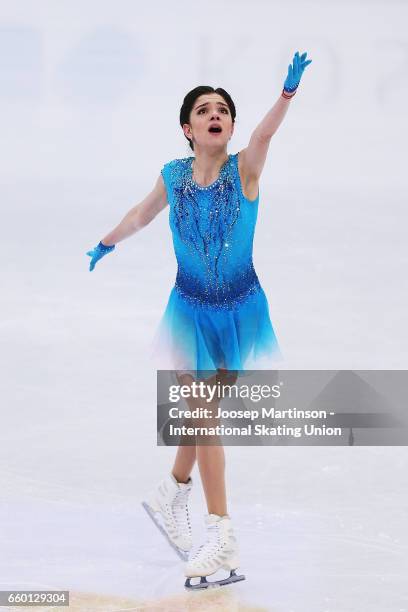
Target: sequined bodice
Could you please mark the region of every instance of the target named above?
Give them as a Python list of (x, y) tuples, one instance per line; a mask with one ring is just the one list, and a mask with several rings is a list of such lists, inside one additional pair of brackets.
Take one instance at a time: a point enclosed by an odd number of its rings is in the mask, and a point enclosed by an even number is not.
[(185, 298), (195, 303), (218, 308), (231, 308), (260, 287), (258, 278), (253, 267), (252, 256), (253, 242), (258, 206), (258, 198), (254, 201), (249, 201), (243, 196), (238, 169), (238, 154), (230, 155), (221, 168), (218, 179), (206, 187), (199, 186), (192, 178), (192, 167), (193, 157), (173, 160), (164, 166), (162, 173), (165, 182), (170, 208), (169, 219), (178, 266), (175, 287)]

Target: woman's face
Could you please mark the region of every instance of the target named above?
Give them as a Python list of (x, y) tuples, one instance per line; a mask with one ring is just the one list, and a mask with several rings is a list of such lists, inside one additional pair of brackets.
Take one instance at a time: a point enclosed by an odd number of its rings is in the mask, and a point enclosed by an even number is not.
[(228, 105), (221, 95), (214, 93), (200, 95), (194, 103), (193, 107), (190, 114), (190, 124), (183, 124), (183, 130), (187, 137), (193, 140), (195, 152), (198, 147), (207, 147), (224, 149), (232, 135), (234, 126)]

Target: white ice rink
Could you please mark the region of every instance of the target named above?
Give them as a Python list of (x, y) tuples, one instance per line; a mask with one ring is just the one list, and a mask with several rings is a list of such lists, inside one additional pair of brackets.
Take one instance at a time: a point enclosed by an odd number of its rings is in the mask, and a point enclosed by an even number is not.
[[(246, 581), (215, 594), (184, 594), (183, 566), (139, 506), (147, 489), (171, 468), (176, 449), (156, 446), (156, 374), (146, 356), (175, 278), (176, 268), (166, 210), (140, 233), (121, 243), (89, 273), (87, 252), (152, 188), (165, 160), (190, 155), (177, 120), (184, 93), (201, 83), (224, 86), (236, 102), (239, 120), (228, 149), (231, 154), (246, 146), (250, 133), (277, 99), (293, 52), (306, 50), (313, 61), (278, 133), (273, 138), (261, 183), (253, 262), (269, 301), (272, 321), (285, 358), (284, 369), (408, 369), (407, 201), (406, 150), (407, 131), (405, 62), (407, 7), (401, 2), (237, 2), (190, 4), (111, 2), (49, 2), (0, 5), (0, 51), (3, 79), (0, 85), (1, 162), (0, 166), (1, 262), (0, 590), (59, 588), (92, 595), (80, 610), (132, 609), (95, 602), (97, 594), (130, 598), (138, 611), (182, 612), (188, 610), (295, 612), (408, 612), (408, 449), (404, 447), (226, 447), (229, 510), (237, 530)], [(191, 516), (197, 534), (203, 533), (204, 499), (196, 467)], [(208, 35), (204, 21), (216, 13), (219, 22)]]

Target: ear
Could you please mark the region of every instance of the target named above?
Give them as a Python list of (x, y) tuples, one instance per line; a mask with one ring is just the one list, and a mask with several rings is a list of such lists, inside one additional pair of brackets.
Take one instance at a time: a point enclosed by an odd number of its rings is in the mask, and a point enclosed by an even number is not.
[(185, 135), (187, 137), (190, 139), (192, 138), (192, 134), (190, 125), (186, 123), (184, 124), (183, 124), (182, 128)]

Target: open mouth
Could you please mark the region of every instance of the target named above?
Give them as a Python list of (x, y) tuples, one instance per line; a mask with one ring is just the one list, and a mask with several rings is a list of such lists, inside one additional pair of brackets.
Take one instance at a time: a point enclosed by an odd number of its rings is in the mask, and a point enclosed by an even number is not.
[(214, 125), (210, 127), (208, 131), (215, 134), (223, 132), (221, 126), (215, 125)]

